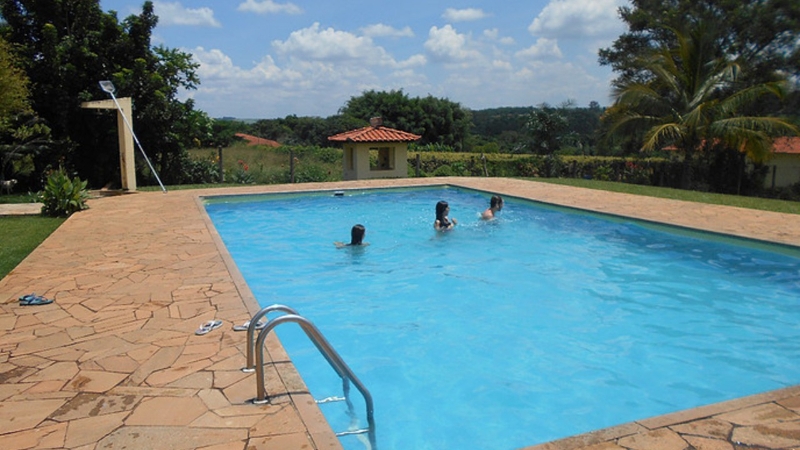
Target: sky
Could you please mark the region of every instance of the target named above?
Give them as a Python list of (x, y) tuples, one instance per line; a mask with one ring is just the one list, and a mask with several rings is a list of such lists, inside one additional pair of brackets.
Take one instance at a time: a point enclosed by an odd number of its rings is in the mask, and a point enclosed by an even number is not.
[[(442, 97), (473, 110), (510, 106), (559, 105), (569, 100), (584, 108), (593, 100), (604, 106), (610, 105), (610, 84), (614, 72), (598, 64), (598, 49), (609, 46), (626, 29), (616, 10), (629, 0), (549, 0), (507, 1), (353, 0), (182, 0), (153, 2), (159, 21), (150, 43), (192, 53), (200, 80), (198, 89), (182, 93), (182, 99), (194, 98), (196, 107), (213, 118), (230, 117), (253, 119), (281, 118), (289, 115), (327, 117), (336, 114), (350, 99), (370, 90), (381, 91), (401, 90), (410, 97)], [(103, 11), (116, 11), (120, 19), (140, 13), (143, 0), (100, 0)]]

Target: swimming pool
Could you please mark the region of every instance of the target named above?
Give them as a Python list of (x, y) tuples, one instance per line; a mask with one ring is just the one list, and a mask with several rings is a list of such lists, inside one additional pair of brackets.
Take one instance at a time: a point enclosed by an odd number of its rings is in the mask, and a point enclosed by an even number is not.
[[(488, 203), (488, 195), (453, 188), (420, 190), (350, 191), (345, 197), (280, 195), (249, 202), (228, 201), (206, 205), (211, 218), (254, 294), (262, 304), (286, 303), (314, 321), (375, 396), (379, 448), (515, 448), (628, 421), (799, 383), (800, 370), (791, 359), (797, 354), (799, 279), (796, 251), (698, 239), (692, 233), (664, 232), (644, 224), (577, 213), (508, 198), (499, 221), (483, 224), (476, 216)], [(299, 332), (287, 326), (277, 332), (312, 392), (319, 398), (338, 391), (338, 380)], [(445, 198), (461, 224), (451, 233), (437, 234), (432, 231), (433, 204)], [(348, 239), (350, 227), (357, 222), (366, 224), (368, 249), (336, 250), (331, 241)], [(323, 407), (335, 430), (348, 427), (346, 415)], [(347, 448), (360, 448), (355, 438), (344, 438)]]

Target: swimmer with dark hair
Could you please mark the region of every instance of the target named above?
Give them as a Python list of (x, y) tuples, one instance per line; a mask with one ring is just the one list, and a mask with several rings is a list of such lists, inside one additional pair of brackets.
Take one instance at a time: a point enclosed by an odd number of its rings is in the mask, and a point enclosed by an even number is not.
[(496, 218), (496, 214), (502, 210), (503, 206), (503, 199), (499, 195), (495, 195), (491, 197), (490, 203), (490, 207), (485, 210), (481, 215), (481, 219), (486, 220), (491, 220)]
[(351, 239), (350, 243), (339, 242), (339, 241), (333, 243), (337, 248), (341, 248), (351, 246), (368, 246), (369, 243), (362, 242), (365, 234), (365, 228), (362, 224), (357, 224), (352, 227), (351, 232)]
[(436, 205), (436, 219), (434, 223), (434, 229), (438, 231), (444, 231), (452, 229), (457, 223), (457, 221), (455, 218), (451, 219), (448, 217), (450, 209), (448, 203), (445, 201), (439, 201)]

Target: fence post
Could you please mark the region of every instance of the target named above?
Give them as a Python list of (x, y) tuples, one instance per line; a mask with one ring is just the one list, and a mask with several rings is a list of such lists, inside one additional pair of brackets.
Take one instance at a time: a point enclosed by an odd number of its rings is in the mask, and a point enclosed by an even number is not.
[(218, 146), (218, 162), (219, 178), (219, 182), (222, 183), (224, 182), (224, 178), (223, 159), (223, 151), (222, 146)]
[(294, 150), (290, 151), (290, 183), (294, 183), (295, 178), (294, 169), (294, 158), (293, 151)]
[(420, 154), (418, 153), (417, 152), (415, 161), (416, 169), (416, 177), (420, 177)]

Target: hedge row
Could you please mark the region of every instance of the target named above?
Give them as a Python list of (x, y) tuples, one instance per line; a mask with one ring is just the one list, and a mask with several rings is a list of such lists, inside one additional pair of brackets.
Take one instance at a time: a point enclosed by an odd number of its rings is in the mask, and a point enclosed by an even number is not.
[(589, 156), (528, 155), (457, 153), (432, 152), (409, 152), (409, 176), (470, 176), (515, 177), (576, 178), (595, 179), (605, 181), (616, 181), (647, 185), (677, 187), (683, 170), (682, 161), (659, 158), (636, 159), (629, 158)]

